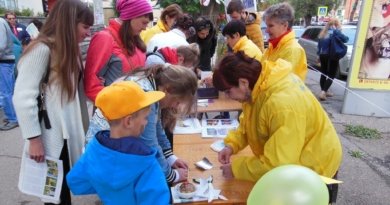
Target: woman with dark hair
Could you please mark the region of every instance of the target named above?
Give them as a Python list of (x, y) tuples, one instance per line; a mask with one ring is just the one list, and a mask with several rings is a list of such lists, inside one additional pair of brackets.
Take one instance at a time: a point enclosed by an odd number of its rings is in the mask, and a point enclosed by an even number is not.
[(106, 29), (94, 35), (89, 46), (87, 54), (85, 73), (84, 72), (85, 79), (84, 84), (87, 97), (94, 102), (97, 94), (103, 87), (111, 84), (116, 79), (140, 66), (144, 66), (146, 58), (146, 46), (140, 36), (141, 31), (146, 29), (147, 24), (153, 19), (153, 13), (152, 8), (147, 0), (118, 0), (116, 3), (116, 8), (119, 13), (119, 17), (109, 21), (109, 25)]
[(172, 4), (164, 8), (156, 25), (141, 32), (141, 37), (145, 44), (148, 44), (151, 38), (155, 35), (161, 33), (168, 32), (173, 26), (178, 18), (182, 15), (183, 15), (182, 10), (180, 6), (176, 4)]
[[(229, 178), (235, 178), (245, 180), (256, 181), (267, 172), (278, 166), (288, 164), (297, 164), (311, 168), (319, 174), (328, 177), (334, 177), (340, 165), (342, 155), (340, 142), (336, 132), (329, 118), (316, 98), (300, 79), (291, 72), (291, 64), (284, 60), (279, 59), (274, 62), (270, 61), (263, 61), (262, 64), (255, 60), (246, 56), (242, 51), (235, 54), (229, 54), (223, 58), (213, 76), (213, 84), (219, 90), (224, 92), (229, 97), (242, 103), (243, 110), (238, 129), (230, 132), (224, 140), (225, 148), (219, 153), (218, 158), (222, 165), (221, 169), (224, 177)], [(248, 146), (252, 149), (253, 155), (231, 159), (231, 155), (239, 152)]]
[[(86, 102), (82, 87), (83, 67), (79, 45), (89, 34), (94, 21), (93, 12), (83, 3), (78, 0), (62, 0), (56, 2), (37, 38), (29, 44), (18, 64), (18, 72), (13, 100), (23, 137), (26, 141), (24, 154), (28, 153), (29, 157), (39, 163), (45, 162), (45, 156), (49, 156), (63, 161), (63, 170), (64, 176), (69, 172), (69, 168), (79, 159), (83, 148), (85, 132), (88, 126), (88, 116)], [(72, 203), (69, 189), (65, 180), (63, 180), (60, 198), (60, 204), (68, 205)], [(46, 109), (47, 114), (43, 124), (39, 119), (38, 110), (43, 107)], [(43, 106), (38, 106), (37, 98), (41, 92), (44, 96)], [(47, 79), (46, 86), (42, 85), (43, 79)]]
[(299, 76), (303, 82), (305, 81), (307, 72), (307, 65), (306, 54), (304, 50), (296, 40), (294, 31), (292, 29), (294, 18), (294, 10), (291, 5), (285, 2), (286, 3), (281, 3), (275, 4), (268, 8), (263, 14), (263, 18), (267, 26), (266, 30), (269, 35), (269, 47), (265, 51), (262, 60), (266, 60), (275, 61), (280, 58), (285, 60), (291, 63), (292, 67), (293, 73)]
[(176, 48), (183, 45), (185, 46), (189, 44), (186, 39), (193, 35), (193, 24), (194, 24), (192, 16), (188, 15), (189, 14), (185, 14), (177, 18), (176, 24), (173, 27), (173, 29), (167, 32), (154, 35), (149, 42), (147, 46), (147, 50), (148, 52), (152, 52), (165, 47), (171, 47)]
[(214, 55), (217, 43), (217, 40), (216, 31), (211, 21), (205, 17), (200, 17), (194, 22), (194, 26), (196, 33), (194, 36), (190, 37), (188, 41), (191, 43), (196, 43), (199, 45), (200, 51), (200, 61), (197, 70), (198, 76), (200, 71), (211, 71), (211, 59)]

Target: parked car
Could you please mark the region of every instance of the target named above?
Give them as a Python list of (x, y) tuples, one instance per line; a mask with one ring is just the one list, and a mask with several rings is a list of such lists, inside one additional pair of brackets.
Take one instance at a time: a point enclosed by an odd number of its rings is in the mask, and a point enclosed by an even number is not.
[[(319, 57), (317, 54), (317, 47), (319, 39), (319, 34), (324, 27), (325, 26), (308, 26), (302, 35), (299, 39), (298, 42), (304, 49), (306, 53), (307, 59), (307, 63), (318, 67), (320, 66)], [(348, 48), (347, 54), (339, 61), (339, 67), (336, 74), (336, 78), (340, 78), (342, 76), (347, 76), (350, 69), (351, 64), (351, 60), (352, 50), (355, 39), (356, 31), (357, 27), (350, 25), (342, 25), (342, 31), (349, 39), (346, 44)]]
[(295, 37), (297, 40), (301, 37), (305, 30), (305, 27), (301, 26), (293, 26), (292, 29), (295, 33)]

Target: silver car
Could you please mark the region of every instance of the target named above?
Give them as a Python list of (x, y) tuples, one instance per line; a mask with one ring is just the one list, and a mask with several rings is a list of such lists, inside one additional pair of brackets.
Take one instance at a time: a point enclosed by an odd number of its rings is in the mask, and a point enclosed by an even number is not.
[[(298, 42), (304, 49), (306, 53), (307, 61), (308, 64), (313, 65), (320, 68), (319, 56), (317, 54), (317, 47), (319, 39), (319, 34), (324, 27), (325, 26), (308, 26), (305, 31), (299, 39)], [(339, 78), (343, 76), (347, 76), (350, 69), (351, 63), (351, 58), (353, 46), (355, 39), (356, 31), (357, 27), (349, 25), (342, 27), (342, 31), (349, 39), (346, 44), (348, 48), (347, 54), (339, 61), (339, 66), (338, 70), (336, 74), (336, 78)]]

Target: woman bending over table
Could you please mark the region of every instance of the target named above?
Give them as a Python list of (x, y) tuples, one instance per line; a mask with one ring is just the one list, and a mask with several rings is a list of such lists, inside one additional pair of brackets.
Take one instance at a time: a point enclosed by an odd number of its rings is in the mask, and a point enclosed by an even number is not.
[[(305, 166), (326, 177), (333, 177), (339, 168), (342, 155), (341, 144), (332, 123), (319, 102), (298, 76), (292, 74), (291, 64), (284, 60), (279, 59), (274, 62), (270, 61), (263, 61), (262, 64), (252, 58), (247, 57), (243, 52), (228, 54), (222, 59), (218, 69), (213, 74), (213, 84), (217, 89), (224, 92), (229, 97), (242, 103), (243, 109), (238, 130), (230, 131), (224, 141), (227, 146), (219, 154), (218, 159), (222, 164), (221, 168), (224, 177), (255, 181), (267, 172), (276, 167), (288, 164), (295, 164)], [(252, 149), (253, 156), (236, 157), (232, 161), (231, 156), (248, 146)]]

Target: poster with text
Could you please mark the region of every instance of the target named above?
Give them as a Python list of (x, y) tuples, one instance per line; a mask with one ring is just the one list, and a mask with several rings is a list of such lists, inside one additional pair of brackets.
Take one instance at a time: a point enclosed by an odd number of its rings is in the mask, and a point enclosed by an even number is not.
[(355, 48), (353, 62), (351, 62), (352, 68), (349, 80), (349, 87), (362, 89), (385, 90), (390, 90), (390, 0), (367, 0), (362, 3), (363, 12), (360, 15), (360, 27), (356, 37)]

